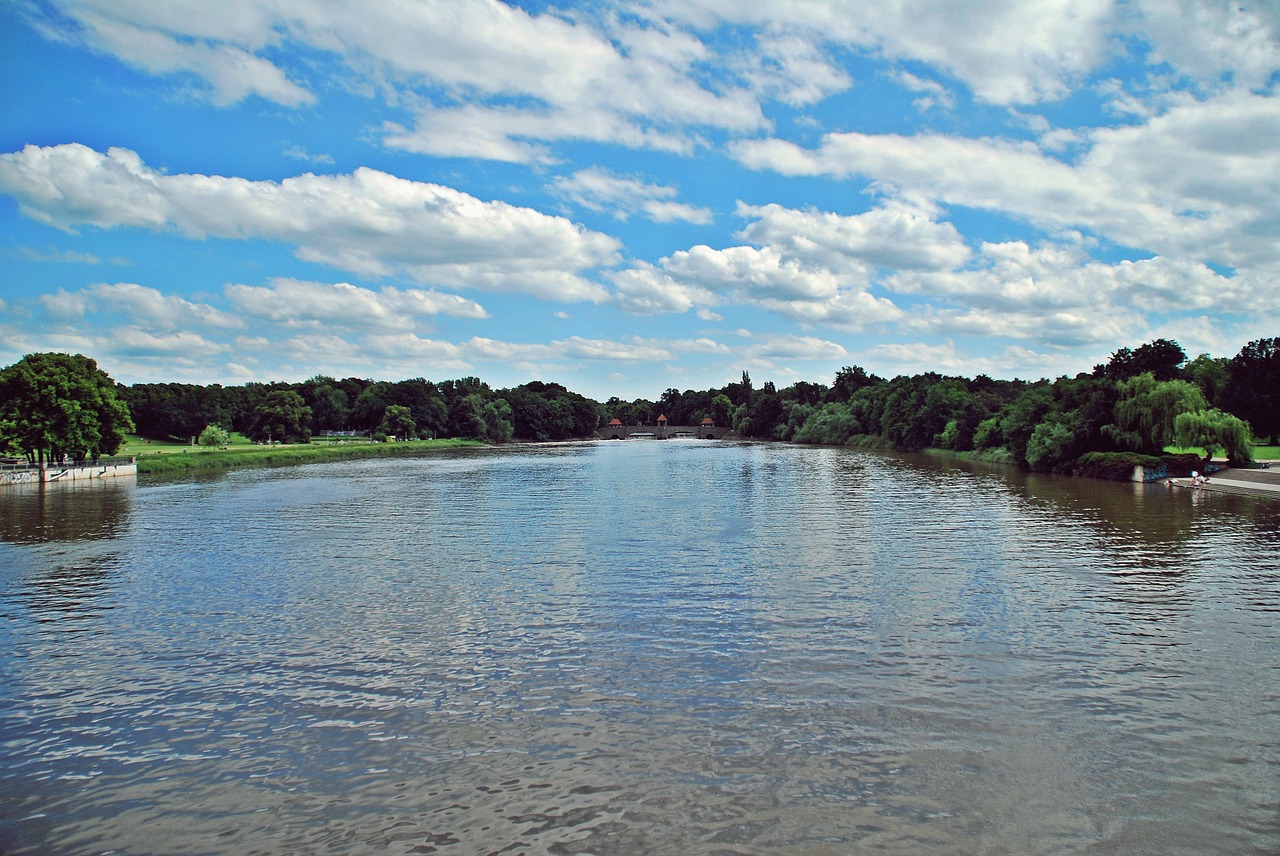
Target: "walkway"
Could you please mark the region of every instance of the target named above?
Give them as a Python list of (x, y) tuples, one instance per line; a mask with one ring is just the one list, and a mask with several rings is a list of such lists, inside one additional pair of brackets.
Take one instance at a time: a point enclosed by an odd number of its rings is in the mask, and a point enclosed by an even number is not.
[[(1200, 489), (1214, 490), (1280, 498), (1280, 462), (1271, 462), (1271, 469), (1225, 469), (1210, 475), (1208, 481)], [(1191, 488), (1191, 479), (1171, 479), (1174, 486)]]

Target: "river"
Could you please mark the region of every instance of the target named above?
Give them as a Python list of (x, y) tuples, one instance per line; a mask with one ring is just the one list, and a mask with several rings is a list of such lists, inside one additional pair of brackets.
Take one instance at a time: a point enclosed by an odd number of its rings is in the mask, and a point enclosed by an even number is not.
[(698, 441), (632, 441), (483, 449), (416, 458), (239, 471), (202, 479), (0, 488), (0, 853), (1048, 854), (1268, 854), (1280, 852), (1280, 502), (1259, 498), (1040, 476), (934, 459), (840, 449)]

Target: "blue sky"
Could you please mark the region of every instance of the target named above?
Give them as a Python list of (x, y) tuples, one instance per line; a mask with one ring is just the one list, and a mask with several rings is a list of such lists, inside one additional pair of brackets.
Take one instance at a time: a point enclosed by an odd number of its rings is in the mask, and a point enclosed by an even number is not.
[(600, 400), (720, 386), (748, 371), (757, 382), (830, 381), (840, 366), (857, 364), (883, 376), (921, 372), (1033, 379), (1087, 371), (1117, 348), (1172, 337), (1191, 355), (1233, 356), (1248, 340), (1275, 335), (1280, 283), (1280, 5), (1252, 0), (888, 0), (881, 2), (724, 0), (506, 4), (484, 0), (366, 3), (355, 0), (0, 0), (0, 37), (6, 57), (0, 122), (0, 365), (45, 349), (88, 353), (117, 380), (239, 384), (327, 375), (382, 379), (480, 377), (498, 388), (546, 379)]

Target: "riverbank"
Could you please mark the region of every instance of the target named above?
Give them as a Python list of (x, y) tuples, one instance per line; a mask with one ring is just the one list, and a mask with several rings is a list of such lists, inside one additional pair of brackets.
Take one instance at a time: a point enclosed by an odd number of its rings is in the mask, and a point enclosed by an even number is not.
[(192, 447), (139, 453), (136, 457), (139, 475), (176, 474), (223, 470), (243, 467), (292, 465), (365, 458), (401, 456), (437, 452), (484, 445), (476, 440), (442, 439), (378, 443), (320, 443), (261, 446), (237, 446), (226, 449)]
[(1168, 483), (1170, 487), (1214, 491), (1259, 496), (1280, 500), (1280, 467), (1272, 465), (1269, 469), (1222, 469), (1212, 473), (1206, 482), (1195, 486), (1189, 478), (1170, 479)]

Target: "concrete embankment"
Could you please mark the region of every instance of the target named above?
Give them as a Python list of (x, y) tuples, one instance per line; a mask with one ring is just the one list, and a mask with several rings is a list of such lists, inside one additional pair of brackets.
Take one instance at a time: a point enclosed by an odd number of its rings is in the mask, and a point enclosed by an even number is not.
[(1273, 464), (1269, 469), (1223, 469), (1209, 475), (1208, 480), (1199, 486), (1193, 485), (1191, 478), (1179, 478), (1168, 480), (1172, 487), (1209, 490), (1263, 496), (1280, 500), (1280, 467)]
[(0, 472), (0, 484), (31, 484), (122, 477), (135, 477), (138, 472), (136, 460), (132, 459), (126, 461), (117, 461), (79, 465), (53, 465), (44, 469), (32, 468), (7, 469)]

